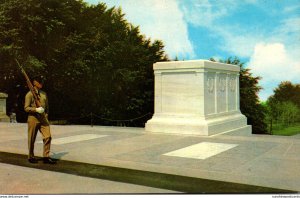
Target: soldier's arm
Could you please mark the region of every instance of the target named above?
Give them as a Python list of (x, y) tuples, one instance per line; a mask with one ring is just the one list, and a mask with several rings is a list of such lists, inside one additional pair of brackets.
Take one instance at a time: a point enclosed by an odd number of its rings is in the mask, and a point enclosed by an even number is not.
[(32, 99), (33, 101), (33, 97), (31, 93), (32, 92), (28, 92), (25, 97), (25, 99), (24, 110), (28, 113), (32, 113), (36, 112), (36, 107), (32, 107), (31, 105)]
[(46, 97), (45, 106), (45, 112), (48, 117), (49, 112), (49, 108), (48, 97), (46, 93), (45, 92)]

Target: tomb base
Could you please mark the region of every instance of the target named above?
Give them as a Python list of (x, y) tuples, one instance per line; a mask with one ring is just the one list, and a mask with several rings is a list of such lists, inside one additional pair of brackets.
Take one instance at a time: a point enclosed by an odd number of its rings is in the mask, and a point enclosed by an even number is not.
[(206, 118), (202, 117), (198, 117), (174, 115), (154, 115), (152, 119), (147, 122), (145, 126), (145, 130), (149, 132), (164, 133), (182, 134), (191, 135), (196, 135), (209, 136), (219, 134), (223, 134), (225, 133), (239, 135), (251, 135), (251, 126), (247, 124), (247, 120), (245, 116), (239, 113), (215, 117), (208, 117)]

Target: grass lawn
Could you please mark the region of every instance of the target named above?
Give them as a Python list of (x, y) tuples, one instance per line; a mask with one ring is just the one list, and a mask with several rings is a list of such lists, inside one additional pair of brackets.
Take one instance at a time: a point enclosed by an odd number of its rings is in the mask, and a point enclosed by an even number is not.
[(300, 134), (300, 123), (295, 123), (297, 124), (294, 124), (290, 126), (274, 125), (273, 124), (273, 129), (272, 134), (275, 135), (280, 135), (289, 136), (293, 135)]

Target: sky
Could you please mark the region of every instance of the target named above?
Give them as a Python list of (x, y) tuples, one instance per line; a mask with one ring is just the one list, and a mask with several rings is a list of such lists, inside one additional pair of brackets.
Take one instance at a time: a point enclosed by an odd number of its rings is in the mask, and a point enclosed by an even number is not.
[(273, 90), (283, 81), (290, 81), (295, 84), (300, 84), (300, 0), (84, 0), (90, 4), (96, 4), (100, 2), (106, 3), (109, 8), (115, 6), (116, 8), (120, 7), (125, 15), (126, 20), (136, 26), (140, 27), (141, 34), (145, 35), (148, 38), (162, 40), (165, 46), (164, 50), (170, 59), (188, 60), (207, 59), (212, 57), (216, 59), (226, 59), (230, 57), (237, 57), (241, 60), (254, 76), (258, 76), (263, 77), (258, 84), (263, 88), (259, 93), (260, 100), (264, 101), (273, 94)]

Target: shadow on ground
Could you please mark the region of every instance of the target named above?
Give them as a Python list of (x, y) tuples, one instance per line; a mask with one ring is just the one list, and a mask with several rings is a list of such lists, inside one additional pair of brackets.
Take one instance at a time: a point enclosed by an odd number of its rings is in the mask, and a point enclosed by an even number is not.
[(160, 173), (144, 171), (122, 168), (99, 165), (84, 163), (62, 160), (60, 160), (62, 156), (66, 154), (66, 152), (51, 155), (57, 159), (57, 164), (54, 165), (42, 163), (42, 158), (38, 158), (40, 163), (34, 164), (30, 164), (27, 160), (27, 155), (3, 152), (0, 152), (0, 162), (15, 165), (26, 167), (58, 172), (81, 176), (108, 180), (129, 183), (170, 190), (188, 193), (214, 193), (227, 194), (239, 193), (237, 194), (246, 193), (297, 193), (294, 191), (250, 185), (228, 182), (212, 180), (197, 178), (175, 175)]

